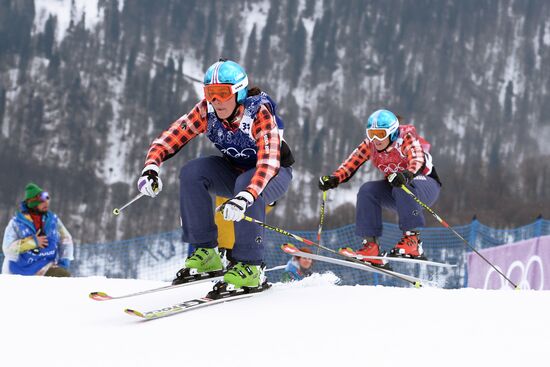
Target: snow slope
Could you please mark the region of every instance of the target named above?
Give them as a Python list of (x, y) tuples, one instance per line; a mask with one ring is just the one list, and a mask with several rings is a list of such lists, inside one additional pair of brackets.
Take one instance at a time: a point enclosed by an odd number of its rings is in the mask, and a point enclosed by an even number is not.
[[(57, 41), (63, 39), (71, 21), (75, 22), (79, 22), (84, 12), (86, 16), (86, 25), (88, 29), (93, 29), (103, 15), (102, 9), (98, 9), (97, 0), (74, 0), (74, 13), (72, 14), (72, 0), (35, 0), (35, 9), (36, 13), (35, 20), (35, 31), (43, 31), (45, 22), (50, 15), (57, 16)], [(118, 8), (122, 9), (122, 1)]]
[(145, 322), (121, 312), (126, 306), (145, 310), (204, 295), (210, 289), (210, 284), (200, 284), (154, 295), (116, 301), (96, 302), (87, 298), (89, 291), (100, 290), (115, 294), (144, 289), (164, 283), (147, 281), (108, 279), (100, 277), (64, 279), (0, 275), (0, 351), (2, 366), (181, 366), (423, 366), (453, 366), (482, 365), (505, 366), (526, 365), (533, 366), (548, 365), (546, 348), (550, 345), (550, 293), (530, 291), (488, 291), (469, 289), (454, 290), (374, 287), (368, 286), (337, 286), (333, 275), (325, 274), (292, 284), (275, 284), (271, 291), (257, 297), (205, 308), (167, 318)]

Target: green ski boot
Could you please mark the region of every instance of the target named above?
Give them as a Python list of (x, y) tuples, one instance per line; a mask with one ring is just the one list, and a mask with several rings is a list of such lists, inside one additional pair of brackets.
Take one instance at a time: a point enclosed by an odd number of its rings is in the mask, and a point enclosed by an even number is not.
[(239, 289), (243, 287), (253, 288), (257, 288), (261, 286), (264, 281), (263, 268), (258, 265), (251, 265), (238, 262), (231, 267), (224, 275), (224, 282), (228, 284), (229, 288)]
[(217, 249), (218, 248), (196, 248), (192, 255), (187, 258), (185, 262), (185, 267), (191, 269), (195, 269), (197, 273), (210, 272), (222, 270), (223, 268), (222, 260)]
[(196, 248), (194, 252), (186, 259), (184, 268), (178, 271), (176, 277), (172, 282), (173, 285), (185, 283), (192, 281), (204, 279), (223, 275), (224, 265), (223, 267), (222, 259), (217, 249), (218, 248)]

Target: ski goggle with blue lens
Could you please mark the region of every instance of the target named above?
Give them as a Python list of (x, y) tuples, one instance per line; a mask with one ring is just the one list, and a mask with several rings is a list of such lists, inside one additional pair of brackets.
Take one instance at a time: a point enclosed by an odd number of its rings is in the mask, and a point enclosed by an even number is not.
[(49, 193), (45, 191), (43, 191), (35, 197), (29, 200), (29, 202), (37, 202), (35, 201), (45, 202), (49, 200), (50, 198)]

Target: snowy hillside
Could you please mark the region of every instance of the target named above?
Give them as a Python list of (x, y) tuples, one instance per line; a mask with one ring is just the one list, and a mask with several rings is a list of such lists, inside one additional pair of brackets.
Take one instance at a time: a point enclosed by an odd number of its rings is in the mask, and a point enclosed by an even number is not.
[(546, 349), (550, 343), (550, 315), (547, 311), (550, 298), (549, 292), (415, 289), (333, 285), (334, 276), (327, 274), (293, 284), (275, 284), (272, 290), (257, 297), (214, 306), (155, 321), (144, 322), (123, 313), (123, 309), (129, 306), (145, 310), (204, 295), (210, 287), (206, 283), (139, 298), (105, 302), (94, 302), (87, 297), (89, 291), (100, 290), (115, 294), (144, 289), (161, 284), (157, 282), (95, 278), (62, 279), (12, 276), (0, 276), (1, 303), (0, 342), (3, 366), (167, 366), (406, 366), (535, 366), (548, 365)]
[[(128, 215), (113, 220), (109, 213), (136, 195), (136, 183), (150, 142), (173, 121), (189, 111), (202, 96), (200, 80), (206, 68), (221, 56), (239, 61), (248, 71), (251, 83), (273, 95), (285, 124), (284, 135), (296, 159), (292, 186), (273, 214), (274, 224), (291, 229), (312, 229), (317, 225), (320, 197), (316, 183), (318, 176), (332, 173), (364, 137), (365, 120), (372, 111), (385, 106), (404, 116), (431, 144), (431, 153), (444, 187), (436, 207), (449, 223), (463, 224), (476, 215), (488, 224), (511, 227), (526, 223), (538, 215), (550, 216), (550, 153), (547, 142), (550, 135), (550, 82), (550, 1), (467, 2), (454, 0), (409, 2), (240, 0), (220, 6), (219, 1), (192, 0), (140, 1), (104, 0), (32, 0), (0, 2), (0, 157), (0, 172), (18, 172), (0, 187), (0, 222), (6, 224), (14, 212), (26, 182), (35, 181), (52, 194), (52, 205), (78, 243), (102, 242), (173, 230), (180, 225), (177, 205), (179, 168), (193, 158), (215, 152), (206, 137), (195, 139), (162, 167), (163, 191), (156, 199), (139, 202)], [(382, 177), (366, 164), (330, 198), (326, 227), (333, 228), (353, 222), (356, 192), (364, 181)]]

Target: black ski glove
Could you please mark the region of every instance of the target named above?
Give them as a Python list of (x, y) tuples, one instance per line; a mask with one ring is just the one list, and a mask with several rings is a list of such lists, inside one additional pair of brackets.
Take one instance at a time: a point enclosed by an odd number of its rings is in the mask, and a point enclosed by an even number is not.
[(401, 187), (401, 185), (406, 185), (410, 183), (414, 177), (414, 174), (407, 170), (405, 170), (401, 172), (396, 172), (391, 174), (387, 176), (387, 179), (391, 186), (396, 187)]
[(319, 189), (323, 191), (327, 191), (327, 190), (336, 188), (339, 184), (339, 179), (335, 176), (321, 176), (319, 180)]

